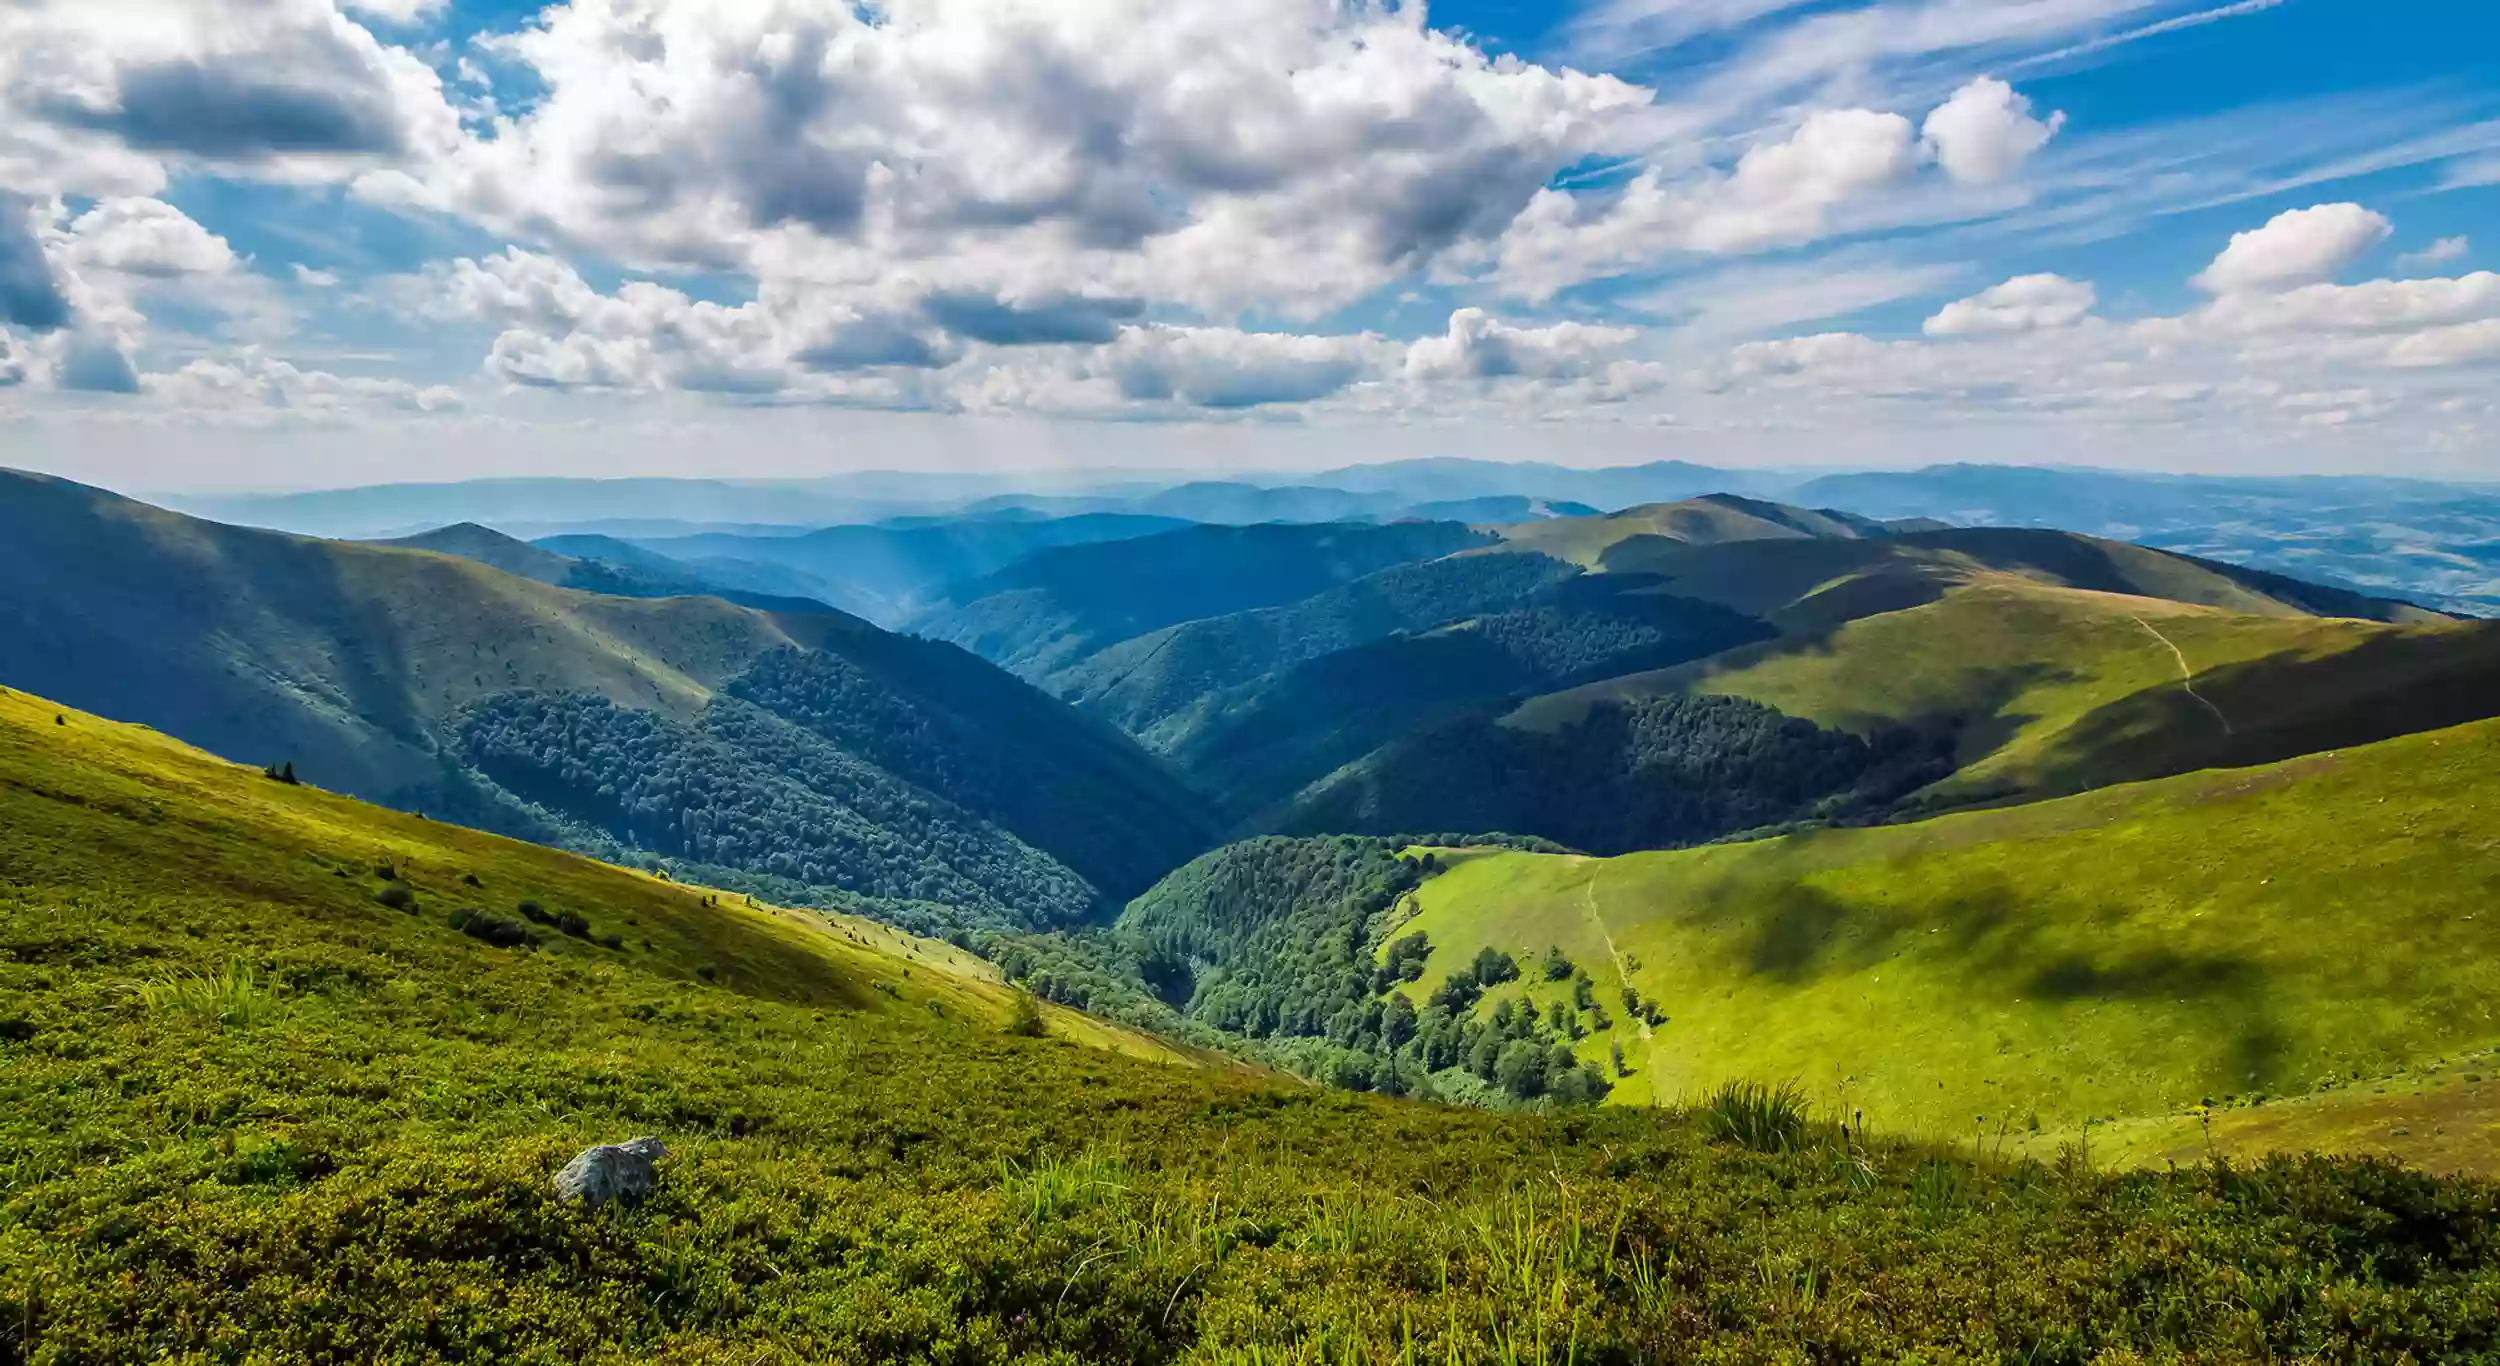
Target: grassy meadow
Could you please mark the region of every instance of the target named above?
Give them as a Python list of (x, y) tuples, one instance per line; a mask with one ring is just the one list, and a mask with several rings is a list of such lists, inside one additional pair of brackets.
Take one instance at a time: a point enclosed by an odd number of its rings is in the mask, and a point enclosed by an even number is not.
[[(1796, 1082), (1825, 1110), (1886, 1129), (2052, 1147), (2110, 1119), (2146, 1125), (2126, 1150), (2146, 1160), (2177, 1154), (2184, 1119), (2201, 1153), (2205, 1101), (2220, 1107), (2215, 1132), (2238, 1147), (2318, 1146), (2395, 1152), (2453, 1168), (2500, 1172), (2472, 1087), (2449, 1102), (2455, 1122), (2381, 1122), (2354, 1093), (2500, 1043), (2500, 844), (2485, 827), (2500, 769), (2500, 723), (2482, 723), (2254, 769), (2214, 771), (1903, 826), (1842, 830), (1605, 860), (1505, 852), (1465, 858), (1415, 893), (1416, 913), (1396, 933), (1427, 932), (1436, 952), (1412, 991), (1420, 997), (1488, 944), (1529, 963), (1555, 945), (1591, 975), (1615, 1022), (1579, 1045), (1585, 1058), (1623, 1046), (1632, 1069), (1611, 1099), (1631, 1103), (1687, 1100), (1735, 1078)], [(1628, 985), (1666, 1017), (1643, 1036), (1614, 1005)], [(1565, 983), (1504, 987), (1556, 995)]]
[[(1776, 1106), (1491, 1115), (1292, 1086), (1053, 1012), (1036, 1039), (1005, 1030), (1015, 1002), (963, 954), (847, 920), (796, 914), (292, 787), (144, 732), (12, 693), (0, 697), (0, 1362), (1358, 1362), (2462, 1360), (2492, 1348), (2500, 1322), (2500, 1189), (2372, 1164), (2310, 1160), (2114, 1176), (2074, 1149), (2038, 1163), (1839, 1131)], [(650, 1201), (593, 1212), (554, 1201), (547, 1178), (581, 1146), (653, 1133), (672, 1148)], [(1517, 865), (1462, 860), (1456, 880)]]

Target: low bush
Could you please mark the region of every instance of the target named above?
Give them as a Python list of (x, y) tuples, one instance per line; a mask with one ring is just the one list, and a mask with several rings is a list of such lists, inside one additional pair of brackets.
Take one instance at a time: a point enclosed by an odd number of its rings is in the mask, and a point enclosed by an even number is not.
[(536, 944), (538, 938), (527, 925), (521, 922), (480, 910), (464, 908), (452, 912), (448, 919), (450, 926), (471, 937), (498, 947), (523, 947)]

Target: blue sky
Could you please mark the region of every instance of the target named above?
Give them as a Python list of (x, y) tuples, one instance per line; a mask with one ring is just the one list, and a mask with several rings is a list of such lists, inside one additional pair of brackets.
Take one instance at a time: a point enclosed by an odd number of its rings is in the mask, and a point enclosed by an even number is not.
[(1575, 6), (1480, 0), (1421, 7), (1325, 0), (898, 0), (868, 14), (833, 0), (742, 7), (689, 0), (173, 0), (32, 0), (0, 15), (0, 461), (145, 488), (290, 487), (501, 473), (796, 473), (866, 466), (1298, 467), (1427, 454), (1827, 466), (1994, 458), (2196, 470), (2387, 470), (2500, 480), (2500, 68), (2500, 5), (2460, 0), (1602, 0)]

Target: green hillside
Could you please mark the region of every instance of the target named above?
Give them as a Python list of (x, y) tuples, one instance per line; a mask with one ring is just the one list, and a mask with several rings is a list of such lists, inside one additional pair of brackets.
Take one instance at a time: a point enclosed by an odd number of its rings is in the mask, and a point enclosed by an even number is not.
[(2054, 795), (2205, 767), (2245, 766), (2477, 719), (2500, 711), (2500, 632), (2481, 622), (2401, 627), (2355, 619), (2248, 614), (2145, 597), (2050, 587), (2015, 575), (1984, 575), (1926, 604), (1746, 647), (1677, 668), (1627, 675), (1529, 701), (1505, 719), (1510, 727), (1543, 734), (1579, 723), (1594, 704), (1674, 696), (1721, 695), (1745, 698), (1816, 723), (1866, 734), (1910, 723), (1955, 730), (1958, 770), (1929, 792), (1937, 803), (2011, 794)]
[(55, 479), (0, 474), (0, 680), (259, 763), (293, 762), (306, 779), (383, 802), (616, 857), (666, 856), (777, 899), (823, 901), (826, 891), (877, 897), (892, 917), (915, 925), (1063, 923), (1126, 899), (1210, 841), (1202, 804), (1136, 745), (955, 648), (891, 634), (835, 611), (760, 612), (708, 596), (642, 600), (556, 588), (447, 555), (307, 539), (206, 523)]
[(1811, 634), (1863, 617), (1932, 602), (1961, 585), (2003, 574), (2050, 586), (2161, 599), (2255, 615), (2348, 617), (2408, 624), (2430, 624), (2453, 618), (2405, 603), (2119, 542), (2055, 531), (2011, 527), (1907, 531), (1878, 538), (1750, 539), (1700, 544), (1658, 535), (1628, 537), (1604, 549), (1600, 565), (1610, 571), (1655, 573), (1671, 581), (1666, 591), (1710, 601), (1768, 619), (1790, 634)]
[[(1864, 1112), (1872, 1124), (1967, 1138), (1973, 1125), (2072, 1132), (2093, 1118), (2163, 1115), (2206, 1099), (2295, 1096), (2500, 1042), (2500, 952), (2483, 920), (2500, 888), (2500, 853), (2479, 826), (2500, 791), (2500, 722), (2486, 722), (2260, 768), (2206, 772), (1984, 813), (1606, 860), (1503, 853), (1465, 859), (1417, 891), (1417, 915), (1388, 933), (1428, 933), (1434, 954), (1410, 992), (1419, 998), (1488, 945), (1527, 958), (1555, 946), (1589, 975), (1609, 1009), (1627, 986), (1659, 1012), (1653, 1027), (1625, 1019), (1581, 1046), (1591, 1056), (1622, 1043), (1631, 1068), (1614, 1100), (1677, 1100), (1732, 1078), (1794, 1079), (1827, 1107)], [(1532, 988), (1550, 1010), (1559, 986)]]
[[(1632, 1111), (1494, 1115), (1322, 1092), (1199, 1061), (1067, 1012), (1044, 1011), (1041, 1039), (1006, 1033), (1015, 1003), (945, 947), (788, 912), (278, 783), (144, 732), (13, 693), (0, 696), (0, 1360), (24, 1361), (1033, 1362), (1972, 1360), (2469, 1360), (2500, 1336), (2500, 1189), (2324, 1160), (2120, 1178), (2069, 1160), (2018, 1166), (1818, 1127), (1742, 1128), (1736, 1108), (1661, 1121)], [(585, 1146), (645, 1135), (668, 1145), (654, 1195), (593, 1211), (555, 1199), (549, 1176)]]

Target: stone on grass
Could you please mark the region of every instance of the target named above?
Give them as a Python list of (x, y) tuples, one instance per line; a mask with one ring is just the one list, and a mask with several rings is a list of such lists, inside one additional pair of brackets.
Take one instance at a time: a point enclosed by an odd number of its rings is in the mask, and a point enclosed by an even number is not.
[(581, 1201), (594, 1207), (619, 1199), (633, 1203), (656, 1187), (656, 1161), (668, 1154), (664, 1144), (655, 1137), (640, 1137), (620, 1145), (597, 1145), (577, 1155), (554, 1178), (554, 1186), (563, 1201)]

